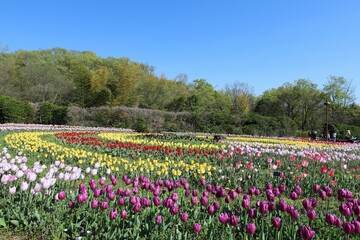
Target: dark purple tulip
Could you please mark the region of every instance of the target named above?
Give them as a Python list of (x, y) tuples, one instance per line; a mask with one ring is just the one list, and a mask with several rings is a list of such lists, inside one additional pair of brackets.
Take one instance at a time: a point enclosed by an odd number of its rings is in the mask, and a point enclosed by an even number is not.
[(340, 227), (342, 226), (342, 220), (340, 218), (336, 218), (335, 221), (335, 226)]
[(60, 191), (58, 194), (58, 199), (61, 200), (65, 199), (66, 197), (66, 193), (64, 191)]
[(257, 215), (257, 210), (254, 208), (252, 208), (248, 210), (249, 217), (253, 219), (255, 219)]
[(268, 189), (267, 191), (266, 189), (266, 196), (268, 201), (273, 202), (275, 198), (275, 194), (271, 191), (273, 190)]
[(204, 197), (210, 198), (209, 197), (209, 192), (208, 191), (204, 191), (202, 195)]
[(312, 208), (315, 208), (317, 205), (317, 199), (314, 197), (313, 197), (310, 199)]
[(290, 194), (290, 198), (293, 200), (297, 200), (298, 198), (298, 194), (295, 192), (291, 192)]
[(286, 191), (286, 186), (282, 184), (279, 186), (279, 190), (281, 194), (282, 193)]
[(132, 210), (135, 212), (140, 212), (141, 208), (141, 204), (139, 203), (137, 203), (133, 205)]
[(220, 222), (224, 224), (227, 223), (229, 217), (227, 213), (220, 213), (218, 218)]
[(206, 182), (207, 181), (203, 178), (200, 179), (200, 184), (203, 186), (205, 186)]
[(231, 190), (230, 189), (229, 194), (230, 198), (233, 200), (237, 198), (237, 193), (235, 191)]
[(95, 199), (96, 198), (100, 196), (101, 194), (101, 189), (95, 189), (94, 191), (93, 189), (94, 195)]
[(303, 208), (306, 210), (308, 210), (312, 208), (312, 204), (310, 200), (306, 199), (305, 198), (302, 202)]
[(188, 214), (185, 212), (183, 213), (182, 213), (181, 217), (181, 221), (185, 223), (186, 222), (188, 218)]
[(273, 202), (268, 202), (268, 208), (270, 212), (271, 210), (271, 212), (275, 210), (276, 208), (275, 203)]
[(273, 188), (272, 191), (275, 196), (279, 196), (281, 194), (279, 188)]
[(255, 186), (251, 186), (248, 191), (248, 194), (251, 195), (255, 195), (256, 187)]
[(125, 182), (128, 178), (128, 176), (127, 175), (123, 175), (122, 178), (123, 181)]
[(226, 190), (222, 188), (216, 192), (216, 197), (219, 198), (227, 196), (226, 195)]
[(174, 192), (173, 192), (171, 196), (172, 199), (175, 203), (178, 199), (178, 194)]
[(273, 188), (272, 184), (268, 183), (269, 184), (265, 184), (265, 190), (271, 190)]
[(73, 202), (68, 202), (68, 206), (70, 209), (74, 209), (75, 207), (75, 203)]
[(172, 215), (176, 215), (180, 210), (177, 204), (174, 204), (174, 205), (170, 207), (170, 212)]
[(108, 207), (108, 202), (106, 201), (102, 201), (100, 204), (100, 208), (103, 210), (107, 209)]
[[(248, 195), (244, 195), (242, 202), (242, 207), (245, 209), (249, 209), (250, 207), (250, 197), (249, 199)], [(246, 196), (248, 197), (245, 197)]]
[(354, 205), (352, 211), (353, 209), (353, 211), (355, 215), (359, 215), (360, 217), (360, 205)]
[(123, 188), (121, 187), (120, 186), (117, 190), (117, 194), (120, 196), (124, 195), (123, 194)]
[(91, 208), (93, 209), (97, 209), (99, 204), (98, 205), (98, 200), (97, 199), (93, 199), (91, 203)]
[(345, 233), (346, 234), (354, 234), (355, 232), (355, 227), (352, 223), (348, 222), (344, 222), (342, 225), (343, 230)]
[(100, 178), (100, 185), (105, 185), (106, 181), (106, 180), (102, 178), (101, 180)]
[(207, 184), (206, 189), (208, 192), (212, 192), (212, 188), (213, 189), (211, 184)]
[(140, 202), (140, 198), (137, 196), (131, 196), (130, 199), (130, 203), (133, 205)]
[(199, 192), (197, 191), (199, 190), (195, 189), (192, 191), (192, 195), (195, 197), (197, 197)]
[(126, 196), (130, 196), (130, 192), (131, 193), (129, 188), (126, 188), (124, 192), (125, 197)]
[(346, 217), (350, 217), (352, 213), (351, 207), (350, 209), (346, 204), (341, 204), (339, 208), (340, 213), (344, 216)]
[(219, 210), (220, 206), (219, 202), (215, 201), (213, 204), (215, 209), (218, 210)]
[(193, 205), (197, 204), (198, 199), (196, 198), (198, 197), (192, 197), (191, 200), (191, 204)]
[(215, 209), (213, 205), (210, 205), (207, 210), (208, 210), (209, 215), (213, 215), (215, 213)]
[(296, 192), (299, 197), (302, 193), (302, 190), (300, 186), (298, 184), (296, 187), (295, 185), (294, 192)]
[(246, 226), (246, 233), (252, 235), (254, 235), (256, 230), (256, 227), (254, 223), (248, 223)]
[(156, 224), (161, 225), (162, 221), (162, 216), (161, 215), (157, 215), (155, 219)]
[(107, 198), (111, 201), (115, 199), (115, 193), (112, 191), (108, 192), (107, 191), (106, 197), (107, 195)]
[(241, 186), (239, 186), (236, 188), (236, 192), (239, 194), (242, 193), (242, 190)]
[(228, 220), (230, 225), (233, 226), (237, 226), (238, 224), (238, 217), (235, 215), (231, 215), (229, 220)]
[(325, 185), (325, 187), (324, 185), (322, 189), (327, 193), (325, 194), (329, 197), (332, 196), (333, 192), (332, 188), (329, 186)]
[(203, 196), (203, 197), (200, 198), (200, 202), (202, 206), (207, 206), (209, 202), (208, 198)]
[(105, 187), (100, 189), (101, 193), (102, 194), (106, 193), (106, 188)]
[(106, 188), (106, 192), (114, 191), (113, 190), (113, 189), (112, 185), (107, 185)]
[(325, 220), (328, 224), (333, 225), (335, 225), (336, 216), (334, 214), (328, 213), (326, 216)]
[(261, 201), (259, 207), (259, 209), (260, 213), (264, 215), (268, 213), (269, 211), (267, 202)]
[(229, 195), (228, 194), (225, 198), (225, 202), (228, 203), (232, 202), (231, 201), (231, 199)]
[(353, 223), (351, 224), (353, 224), (355, 228), (355, 232), (353, 233), (358, 234), (360, 234), (360, 221), (356, 220), (355, 220), (351, 222)]
[(95, 182), (91, 182), (89, 185), (92, 190), (96, 189), (97, 184)]
[(193, 228), (194, 232), (197, 234), (200, 232), (202, 227), (201, 224), (197, 223), (194, 223)]
[(353, 193), (351, 191), (347, 190), (346, 193), (346, 198), (349, 199), (353, 198)]
[(277, 229), (280, 229), (281, 225), (281, 218), (279, 217), (273, 217), (271, 220), (273, 227)]
[(118, 200), (118, 204), (121, 206), (123, 206), (125, 203), (125, 199), (122, 197), (121, 196)]
[(140, 203), (142, 207), (150, 207), (151, 206), (151, 202), (149, 198), (145, 197), (144, 197), (140, 199)]
[(174, 204), (173, 200), (171, 198), (167, 198), (163, 201), (163, 205), (168, 208), (172, 207)]
[(160, 190), (161, 190), (159, 186), (156, 186), (153, 192), (154, 197), (155, 196), (159, 196), (160, 194)]
[(114, 220), (118, 215), (116, 210), (115, 209), (111, 209), (109, 215), (111, 220)]
[(298, 211), (296, 209), (292, 209), (290, 212), (291, 217), (295, 220), (299, 219), (298, 218)]
[(288, 208), (288, 206), (285, 200), (281, 199), (279, 203), (279, 209), (284, 212), (286, 212)]
[(130, 185), (131, 183), (131, 179), (126, 179), (125, 182), (126, 185)]
[(161, 205), (161, 200), (158, 196), (154, 196), (152, 200), (153, 200), (154, 205), (157, 206)]
[(313, 189), (316, 193), (319, 192), (320, 188), (321, 187), (317, 184), (316, 183), (313, 187)]
[(300, 231), (300, 236), (305, 240), (310, 240), (314, 238), (315, 236), (315, 231), (314, 231), (309, 227), (311, 226), (301, 226)]
[(338, 199), (339, 201), (343, 201), (346, 197), (347, 195), (347, 191), (344, 189), (338, 189)]
[(139, 192), (138, 187), (133, 187), (133, 191), (132, 189), (133, 194), (137, 194)]
[(310, 220), (314, 220), (316, 218), (316, 214), (315, 210), (311, 209), (310, 208), (307, 212), (307, 216)]
[(260, 193), (260, 189), (256, 189), (255, 192), (256, 197), (257, 196), (260, 195), (261, 191)]
[(109, 179), (111, 180), (109, 181), (113, 181), (117, 179), (116, 178), (114, 175), (111, 175)]
[(319, 190), (319, 195), (322, 200), (325, 200), (326, 198), (326, 192), (322, 190)]
[(127, 217), (127, 213), (126, 210), (122, 210), (121, 213), (121, 218), (124, 219)]
[(185, 196), (188, 197), (190, 196), (191, 192), (190, 190), (186, 190), (185, 192)]
[(85, 183), (80, 183), (79, 186), (79, 191), (80, 193), (86, 188), (84, 184)]

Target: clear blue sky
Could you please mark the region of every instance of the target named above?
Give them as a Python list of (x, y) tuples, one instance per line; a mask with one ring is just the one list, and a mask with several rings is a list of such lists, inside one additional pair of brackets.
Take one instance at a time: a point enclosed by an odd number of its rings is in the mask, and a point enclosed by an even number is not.
[(158, 75), (164, 74), (170, 80), (182, 73), (187, 74), (189, 82), (200, 78), (205, 79), (217, 89), (223, 89), (226, 83), (245, 82), (254, 88), (254, 94), (259, 97), (266, 89), (276, 88), (287, 82), (293, 83), (296, 79), (304, 78), (316, 83), (321, 90), (330, 75), (342, 76), (351, 81), (356, 88), (357, 103), (360, 103), (360, 0), (303, 0), (299, 1), (281, 0), (214, 1), (210, 0), (112, 0), (95, 1), (91, 0), (32, 0), (9, 0), (0, 2), (0, 47), (9, 47), (11, 51), (48, 49), (56, 46), (70, 50), (91, 51), (102, 57), (127, 57), (132, 60), (154, 66)]

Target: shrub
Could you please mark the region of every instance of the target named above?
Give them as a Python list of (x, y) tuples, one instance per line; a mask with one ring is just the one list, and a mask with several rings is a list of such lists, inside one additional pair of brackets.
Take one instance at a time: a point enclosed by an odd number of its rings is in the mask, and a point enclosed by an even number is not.
[(15, 99), (7, 96), (4, 96), (0, 95), (0, 123), (32, 123), (35, 115), (34, 111), (28, 103), (21, 101)]

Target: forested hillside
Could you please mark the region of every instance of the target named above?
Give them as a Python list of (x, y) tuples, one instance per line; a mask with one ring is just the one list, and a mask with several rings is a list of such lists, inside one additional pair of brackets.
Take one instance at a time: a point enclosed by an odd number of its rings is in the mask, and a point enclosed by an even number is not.
[[(324, 131), (327, 122), (330, 131), (336, 131), (341, 135), (347, 129), (351, 129), (354, 135), (360, 135), (360, 108), (355, 102), (354, 87), (350, 81), (341, 76), (329, 76), (326, 86), (318, 86), (309, 79), (290, 80), (278, 88), (266, 90), (261, 96), (255, 97), (249, 84), (237, 82), (227, 85), (225, 89), (217, 90), (204, 79), (188, 80), (186, 74), (180, 74), (174, 79), (169, 79), (165, 76), (156, 76), (153, 66), (132, 61), (127, 58), (102, 58), (89, 51), (82, 52), (57, 48), (47, 50), (0, 52), (0, 122), (31, 122), (53, 124), (74, 124), (123, 127), (130, 127), (142, 131), (191, 131), (221, 133), (248, 134), (280, 136), (297, 136), (306, 135), (309, 130)], [(330, 105), (323, 105), (326, 101)]]

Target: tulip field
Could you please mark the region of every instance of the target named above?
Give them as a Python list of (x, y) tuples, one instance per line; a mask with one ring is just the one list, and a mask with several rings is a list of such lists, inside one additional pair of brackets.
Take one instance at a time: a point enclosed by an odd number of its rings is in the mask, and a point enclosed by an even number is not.
[(360, 144), (317, 141), (302, 139), (258, 138), (247, 136), (229, 136), (220, 142), (214, 142), (211, 134), (179, 133), (146, 134), (134, 132), (128, 129), (95, 128), (59, 126), (2, 124), (0, 130), (0, 234), (15, 239), (308, 239), (360, 239)]

